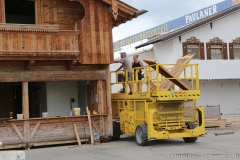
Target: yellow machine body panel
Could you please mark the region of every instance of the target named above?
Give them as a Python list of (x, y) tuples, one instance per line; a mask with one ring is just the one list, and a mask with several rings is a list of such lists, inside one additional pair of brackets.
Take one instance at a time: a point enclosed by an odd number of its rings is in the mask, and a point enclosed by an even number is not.
[[(147, 125), (147, 129), (148, 139), (164, 139), (175, 138), (196, 137), (205, 134), (204, 115), (204, 108), (196, 106), (196, 101), (200, 96), (198, 72), (198, 65), (194, 64), (189, 64), (179, 65), (179, 68), (182, 68), (182, 72), (175, 70), (179, 76), (167, 78), (159, 72), (159, 68), (163, 68), (164, 64), (153, 64), (155, 65), (144, 66), (145, 74), (143, 80), (138, 80), (137, 76), (138, 70), (132, 70), (132, 80), (121, 82), (121, 78), (118, 76), (125, 74), (127, 80), (129, 75), (122, 72), (111, 72), (111, 85), (121, 85), (125, 82), (126, 89), (126, 93), (114, 92), (112, 87), (112, 114), (114, 119), (119, 119), (120, 123), (120, 128), (123, 134), (135, 134), (137, 126), (144, 124)], [(192, 128), (188, 126), (188, 122), (194, 123), (196, 126)], [(130, 84), (132, 87), (132, 95), (128, 94)], [(171, 68), (168, 68), (170, 74)], [(169, 67), (170, 65), (165, 65)]]

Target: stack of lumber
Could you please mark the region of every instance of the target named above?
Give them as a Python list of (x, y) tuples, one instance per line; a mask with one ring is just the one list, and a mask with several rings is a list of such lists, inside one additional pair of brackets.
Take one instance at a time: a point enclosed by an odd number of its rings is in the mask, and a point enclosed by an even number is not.
[[(194, 54), (192, 55), (185, 55), (184, 57), (180, 57), (176, 63), (170, 71), (169, 71), (163, 66), (159, 65), (159, 73), (161, 73), (164, 77), (169, 78), (173, 78), (171, 79), (162, 81), (160, 85), (160, 90), (168, 90), (175, 84), (180, 87), (180, 88), (184, 90), (188, 90), (188, 86), (181, 81), (177, 79), (183, 72), (186, 67), (185, 63), (186, 64), (188, 64), (194, 56)], [(142, 60), (149, 65), (152, 65), (157, 64), (156, 61), (157, 60), (147, 59)], [(150, 87), (152, 91), (156, 91), (156, 86), (152, 81)], [(156, 70), (156, 66), (151, 66), (152, 68)]]
[(205, 118), (205, 126), (206, 128), (215, 127), (219, 127), (223, 128), (231, 125), (231, 123), (230, 123), (225, 119), (219, 119), (216, 117), (211, 117), (213, 118), (209, 117), (207, 118)]

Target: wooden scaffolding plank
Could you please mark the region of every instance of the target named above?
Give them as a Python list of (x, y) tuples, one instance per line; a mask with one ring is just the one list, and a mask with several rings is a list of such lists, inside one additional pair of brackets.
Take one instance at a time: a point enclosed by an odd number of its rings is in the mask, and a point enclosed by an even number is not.
[[(164, 77), (169, 78), (174, 78), (172, 79), (168, 79), (171, 81), (182, 89), (184, 90), (188, 90), (188, 86), (184, 83), (181, 81), (175, 78), (178, 78), (176, 77), (165, 68), (164, 66), (158, 65), (159, 69), (159, 73), (161, 73)], [(152, 67), (152, 68), (156, 70), (156, 68), (155, 64), (158, 64), (155, 62), (149, 61), (145, 59), (143, 61), (149, 65), (155, 65), (150, 67)]]

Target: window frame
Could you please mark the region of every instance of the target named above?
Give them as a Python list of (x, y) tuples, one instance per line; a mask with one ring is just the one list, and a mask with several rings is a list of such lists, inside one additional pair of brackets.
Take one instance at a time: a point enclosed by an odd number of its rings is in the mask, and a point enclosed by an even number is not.
[[(206, 43), (207, 59), (208, 60), (228, 60), (227, 44), (228, 43), (225, 43), (222, 41), (223, 40), (217, 37), (212, 38), (214, 39), (209, 39), (211, 40), (207, 43)], [(213, 49), (221, 49), (221, 53), (222, 57), (221, 59), (212, 59), (212, 54), (211, 50)], [(218, 47), (212, 47), (212, 45), (221, 45)]]
[[(236, 59), (235, 58), (234, 54), (235, 55), (234, 53), (234, 48), (235, 50), (234, 45), (240, 45), (240, 42), (231, 42), (233, 43), (229, 43), (229, 49), (230, 59), (233, 60), (240, 60), (240, 58)], [(240, 50), (240, 46), (238, 47), (236, 48)]]
[[(188, 55), (188, 49), (195, 49), (193, 48), (197, 49), (196, 48), (198, 49), (198, 58), (193, 58), (193, 60), (205, 60), (204, 44), (205, 43), (200, 42), (196, 42), (186, 41), (187, 42), (182, 42), (183, 56)], [(198, 47), (191, 47), (189, 48), (188, 46), (189, 44), (196, 45), (198, 45)]]
[[(28, 0), (26, 1), (30, 1), (34, 2), (35, 7), (34, 7), (35, 9), (35, 25), (41, 24), (38, 22), (40, 22), (38, 16), (38, 8), (42, 5), (39, 4), (40, 0)], [(0, 5), (2, 5), (2, 13), (0, 13), (2, 16), (0, 20), (0, 23), (6, 23), (6, 17), (5, 4), (5, 0), (0, 0)], [(34, 24), (30, 24), (33, 25), (34, 25)]]

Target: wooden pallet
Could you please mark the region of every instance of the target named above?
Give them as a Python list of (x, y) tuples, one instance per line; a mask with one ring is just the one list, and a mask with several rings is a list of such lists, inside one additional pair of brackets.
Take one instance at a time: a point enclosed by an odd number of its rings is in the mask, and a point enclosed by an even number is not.
[(205, 127), (208, 128), (215, 127), (219, 127), (223, 128), (231, 125), (232, 124), (225, 119), (221, 119), (213, 118), (211, 119), (205, 119)]

